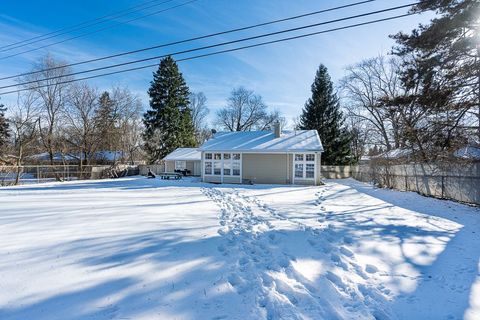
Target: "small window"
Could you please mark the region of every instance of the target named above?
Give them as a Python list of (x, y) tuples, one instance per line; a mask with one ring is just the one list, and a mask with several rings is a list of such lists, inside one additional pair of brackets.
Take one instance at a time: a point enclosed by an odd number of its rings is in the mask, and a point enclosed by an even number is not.
[(304, 158), (303, 154), (296, 154), (295, 157), (295, 161), (303, 161), (304, 159)]
[(303, 178), (303, 164), (295, 164), (295, 178)]
[(233, 162), (232, 167), (233, 167), (232, 172), (233, 172), (233, 176), (240, 176), (240, 163), (238, 162)]
[(234, 153), (233, 156), (233, 160), (240, 160), (241, 158), (240, 154), (238, 153)]
[(214, 162), (214, 175), (221, 175), (221, 162)]
[(185, 170), (186, 168), (186, 161), (175, 161), (175, 170)]
[(221, 154), (219, 153), (215, 153), (214, 156), (214, 160), (221, 160)]
[(231, 159), (231, 154), (227, 153), (225, 153), (224, 155), (223, 153), (223, 158), (224, 160), (228, 160)]
[(231, 162), (224, 162), (224, 167), (223, 172), (224, 172), (223, 174), (227, 176), (230, 176), (231, 174)]
[(315, 155), (313, 154), (306, 154), (306, 161), (312, 162), (315, 161)]
[(205, 155), (205, 159), (210, 160), (212, 159), (212, 154), (210, 153), (206, 153)]
[(211, 175), (212, 173), (212, 162), (205, 162), (205, 174), (207, 175)]
[(314, 177), (315, 173), (314, 171), (315, 165), (313, 164), (306, 164), (306, 175), (305, 177), (309, 179), (315, 178)]

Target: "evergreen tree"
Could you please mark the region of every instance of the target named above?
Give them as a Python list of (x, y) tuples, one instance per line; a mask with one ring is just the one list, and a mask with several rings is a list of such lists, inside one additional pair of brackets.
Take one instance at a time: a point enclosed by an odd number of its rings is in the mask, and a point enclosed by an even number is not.
[(182, 147), (191, 147), (195, 146), (195, 135), (191, 112), (189, 108), (189, 90), (182, 76), (174, 59), (170, 57), (166, 57), (160, 61), (159, 69), (154, 73), (150, 88), (148, 92), (150, 99), (149, 103), (150, 109), (144, 115), (143, 121), (145, 126), (144, 136), (145, 148), (151, 162), (159, 160), (177, 148)]
[(480, 140), (480, 50), (479, 39), (480, 27), (479, 22), (480, 2), (476, 0), (423, 0), (414, 6), (410, 12), (434, 11), (437, 15), (429, 24), (420, 25), (409, 34), (401, 32), (392, 37), (398, 42), (393, 52), (406, 60), (403, 73), (403, 82), (407, 89), (419, 87), (421, 91), (410, 94), (404, 99), (406, 104), (419, 103), (428, 113), (436, 113), (443, 112), (441, 128), (437, 126), (432, 129), (433, 134), (424, 138), (437, 144), (452, 144), (450, 141), (465, 114), (473, 114), (477, 116), (476, 126), (477, 140)]
[(324, 65), (320, 65), (311, 88), (312, 96), (306, 103), (300, 118), (300, 129), (305, 130), (317, 130), (324, 148), (324, 152), (322, 155), (322, 162), (329, 165), (342, 165), (350, 163), (350, 135), (347, 130), (343, 126), (345, 119), (340, 109), (338, 99), (334, 91), (332, 82), (327, 69)]
[(99, 137), (99, 144), (98, 146), (100, 150), (110, 150), (114, 151), (116, 148), (115, 143), (117, 135), (115, 124), (116, 118), (117, 118), (114, 101), (110, 98), (110, 94), (106, 91), (101, 94), (99, 99), (98, 108), (96, 111), (95, 120), (96, 125), (97, 133)]
[(6, 110), (3, 105), (0, 104), (0, 155), (2, 154), (8, 142), (8, 138), (10, 137), (9, 130), (9, 126), (6, 118), (4, 114)]

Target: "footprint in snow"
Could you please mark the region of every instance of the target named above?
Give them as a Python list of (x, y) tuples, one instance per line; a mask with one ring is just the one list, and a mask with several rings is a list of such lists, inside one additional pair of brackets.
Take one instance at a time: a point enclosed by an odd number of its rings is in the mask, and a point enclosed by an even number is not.
[(368, 273), (373, 274), (378, 272), (378, 268), (376, 266), (369, 264), (367, 264), (365, 268), (365, 271)]
[(340, 252), (344, 255), (349, 257), (353, 257), (354, 255), (354, 253), (345, 247), (341, 247), (340, 250)]

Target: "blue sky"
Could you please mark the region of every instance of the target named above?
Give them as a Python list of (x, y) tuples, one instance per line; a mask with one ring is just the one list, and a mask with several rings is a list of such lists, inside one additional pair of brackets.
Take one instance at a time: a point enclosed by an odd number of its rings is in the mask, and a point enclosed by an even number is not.
[[(393, 42), (388, 36), (401, 30), (409, 31), (421, 22), (426, 22), (430, 16), (423, 15), (340, 31), (268, 46), (244, 50), (180, 63), (180, 67), (191, 90), (204, 92), (207, 97), (212, 120), (216, 109), (223, 106), (233, 88), (243, 86), (261, 95), (269, 106), (279, 110), (289, 120), (298, 115), (310, 93), (310, 87), (317, 67), (321, 62), (327, 66), (335, 83), (343, 76), (345, 67), (365, 59), (389, 52)], [(192, 3), (101, 32), (12, 58), (1, 59), (2, 56), (64, 39), (109, 25), (104, 24), (19, 49), (0, 53), (0, 77), (27, 71), (38, 58), (48, 52), (60, 59), (70, 62), (74, 62), (234, 28), (356, 2), (356, 0), (319, 1), (307, 0), (244, 0), (240, 1), (198, 0)], [(114, 1), (100, 0), (66, 1), (51, 0), (28, 0), (24, 1), (3, 1), (0, 11), (0, 46), (49, 32), (140, 4), (147, 1), (119, 0)], [(143, 53), (109, 60), (112, 63), (170, 53), (174, 51), (226, 41), (267, 32), (309, 24), (410, 3), (405, 0), (380, 0), (364, 5), (270, 26)], [(146, 93), (155, 68), (137, 71), (88, 81), (102, 90), (117, 85), (124, 85), (140, 96), (147, 106), (148, 98)], [(311, 29), (307, 31), (318, 31), (338, 26), (405, 13), (405, 9)], [(173, 0), (157, 7), (117, 19), (121, 21), (180, 4), (189, 0)], [(8, 105), (16, 96), (2, 96), (1, 102)], [(104, 66), (108, 62), (99, 62), (88, 67)], [(77, 67), (75, 72), (87, 67)], [(11, 83), (2, 80), (1, 85)]]

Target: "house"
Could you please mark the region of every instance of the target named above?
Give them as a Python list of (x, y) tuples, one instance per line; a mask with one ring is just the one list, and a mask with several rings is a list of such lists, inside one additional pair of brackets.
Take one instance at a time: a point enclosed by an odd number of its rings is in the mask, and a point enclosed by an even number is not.
[(197, 176), (201, 176), (201, 152), (196, 148), (178, 148), (163, 158), (165, 165), (165, 172), (175, 172), (175, 170), (188, 170), (190, 173), (190, 175)]
[(273, 131), (227, 132), (221, 132), (217, 133), (200, 147), (202, 164), (202, 180), (206, 182), (223, 183), (287, 184), (299, 184), (316, 185), (320, 183), (321, 176), (320, 172), (321, 156), (323, 149), (320, 139), (316, 130), (281, 131), (280, 125), (276, 123)]

